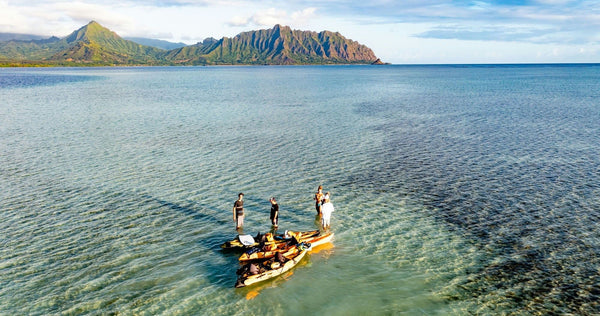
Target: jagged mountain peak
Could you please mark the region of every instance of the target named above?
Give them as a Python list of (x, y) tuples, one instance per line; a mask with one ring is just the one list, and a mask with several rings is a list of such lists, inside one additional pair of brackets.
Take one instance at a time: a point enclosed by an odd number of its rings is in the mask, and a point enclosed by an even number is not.
[(271, 28), (241, 33), (232, 38), (224, 37), (220, 39), (209, 38), (197, 44), (168, 50), (142, 45), (122, 38), (114, 32), (94, 21), (91, 22), (58, 41), (43, 43), (32, 42), (26, 43), (0, 43), (0, 59), (11, 60), (25, 60), (29, 62), (39, 61), (50, 64), (64, 64), (71, 63), (82, 64), (115, 65), (126, 64), (149, 65), (163, 64), (178, 65), (271, 64), (369, 64), (377, 60), (371, 49), (359, 43), (346, 38), (337, 32), (324, 31), (319, 33), (311, 31), (292, 30), (289, 26), (277, 24)]

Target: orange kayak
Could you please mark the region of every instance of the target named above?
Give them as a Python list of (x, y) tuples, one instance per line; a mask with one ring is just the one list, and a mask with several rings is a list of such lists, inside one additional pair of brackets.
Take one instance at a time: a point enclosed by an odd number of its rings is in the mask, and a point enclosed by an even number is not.
[[(257, 260), (263, 260), (273, 258), (277, 252), (283, 252), (285, 256), (286, 254), (290, 255), (293, 253), (298, 251), (296, 247), (287, 243), (277, 244), (268, 246), (264, 246), (261, 250), (257, 251), (248, 251), (242, 254), (239, 259), (240, 262), (245, 262)], [(330, 242), (333, 238), (334, 234), (331, 232), (325, 234), (312, 236), (302, 237), (298, 242), (310, 243), (312, 248), (313, 247), (324, 244)]]
[(302, 239), (307, 237), (314, 236), (319, 234), (319, 230), (312, 230), (314, 231), (294, 232), (287, 232), (289, 236), (286, 236), (285, 234), (275, 234), (269, 233), (262, 235), (260, 233), (255, 237), (248, 235), (239, 235), (234, 239), (226, 242), (221, 245), (221, 248), (229, 250), (232, 249), (247, 249), (261, 245), (268, 245), (283, 244), (289, 241), (291, 238), (290, 236), (294, 236), (298, 239)]
[(309, 249), (302, 243), (292, 247), (296, 251), (289, 251), (289, 253), (283, 255), (284, 260), (281, 262), (275, 259), (275, 258), (258, 263), (248, 263), (238, 270), (239, 277), (235, 285), (236, 288), (243, 287), (270, 279), (280, 275), (290, 270), (300, 262)]

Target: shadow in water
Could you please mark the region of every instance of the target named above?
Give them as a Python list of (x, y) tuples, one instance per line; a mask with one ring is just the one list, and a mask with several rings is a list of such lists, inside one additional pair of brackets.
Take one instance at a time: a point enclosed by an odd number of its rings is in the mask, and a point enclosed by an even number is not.
[(229, 212), (226, 216), (222, 216), (216, 210), (223, 208), (220, 206), (205, 205), (197, 202), (188, 201), (184, 204), (167, 201), (148, 195), (142, 195), (150, 203), (155, 203), (162, 207), (185, 215), (201, 223), (213, 223), (218, 227), (224, 227), (224, 229), (217, 229), (201, 234), (196, 241), (197, 246), (211, 252), (215, 256), (219, 256), (225, 259), (226, 263), (224, 264), (218, 260), (210, 260), (201, 262), (202, 267), (207, 271), (222, 271), (224, 266), (230, 266), (231, 273), (227, 274), (231, 277), (224, 278), (213, 273), (206, 273), (205, 276), (211, 283), (222, 285), (224, 287), (232, 287), (237, 277), (235, 272), (238, 268), (238, 262), (239, 252), (223, 252), (220, 246), (223, 242), (234, 238), (238, 235), (233, 229), (231, 221), (224, 220), (229, 217)]

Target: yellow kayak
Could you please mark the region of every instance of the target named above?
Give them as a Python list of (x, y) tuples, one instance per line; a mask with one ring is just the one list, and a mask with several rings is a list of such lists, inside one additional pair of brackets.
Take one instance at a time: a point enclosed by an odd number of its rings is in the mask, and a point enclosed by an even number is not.
[[(277, 252), (282, 252), (291, 255), (290, 251), (291, 252), (298, 252), (297, 247), (293, 246), (288, 243), (283, 243), (281, 244), (265, 245), (262, 249), (254, 251), (256, 248), (250, 250), (242, 254), (239, 259), (240, 262), (244, 262), (258, 260), (263, 260), (273, 258)], [(331, 241), (334, 235), (332, 232), (330, 232), (319, 236), (318, 234), (311, 236), (307, 235), (299, 237), (301, 239), (296, 242), (302, 242), (309, 243), (313, 247), (324, 244)]]
[[(243, 287), (270, 279), (280, 275), (290, 270), (299, 263), (308, 251), (308, 245), (302, 243), (292, 247), (298, 251), (289, 251), (279, 256), (275, 256), (274, 258), (258, 263), (248, 263), (238, 270), (239, 277), (235, 285), (236, 288)], [(275, 257), (281, 257), (278, 259)]]
[(221, 245), (221, 248), (226, 249), (247, 249), (261, 245), (268, 245), (283, 244), (289, 241), (293, 236), (298, 239), (306, 238), (306, 237), (318, 235), (319, 231), (314, 229), (314, 231), (292, 232), (288, 231), (286, 237), (286, 234), (277, 234), (267, 233), (263, 235), (259, 233), (255, 238), (250, 235), (239, 235), (234, 239), (226, 242)]

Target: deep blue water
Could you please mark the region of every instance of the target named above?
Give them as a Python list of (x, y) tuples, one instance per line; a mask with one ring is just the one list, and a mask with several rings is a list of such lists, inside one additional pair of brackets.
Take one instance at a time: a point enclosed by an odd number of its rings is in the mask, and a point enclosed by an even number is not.
[[(350, 314), (600, 314), (600, 65), (438, 65), (408, 66), (199, 67), (0, 69), (0, 314), (244, 314), (248, 313), (345, 315)], [(245, 192), (248, 215), (244, 232), (269, 231), (269, 196), (277, 196), (282, 209), (280, 229), (308, 230), (318, 227), (311, 197), (319, 183), (332, 192), (334, 248), (310, 255), (292, 274), (250, 289), (234, 289), (237, 255), (220, 251), (219, 243), (236, 236), (230, 210), (238, 192)]]

